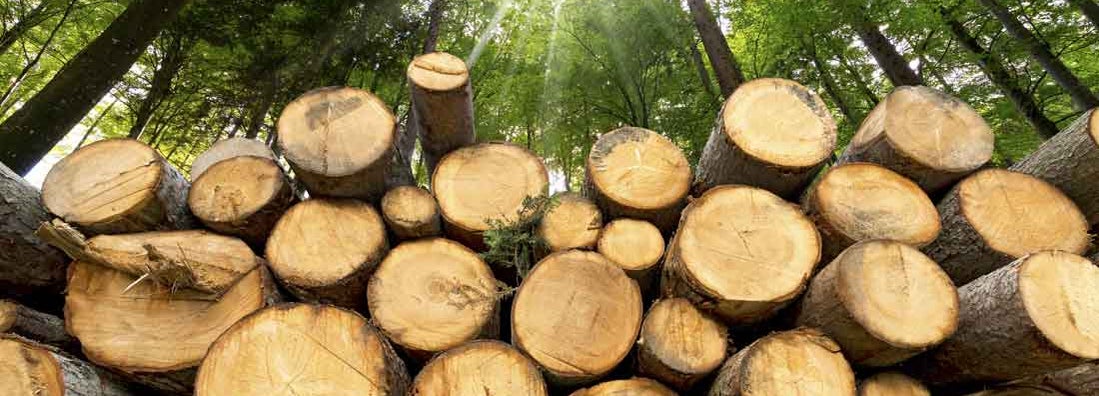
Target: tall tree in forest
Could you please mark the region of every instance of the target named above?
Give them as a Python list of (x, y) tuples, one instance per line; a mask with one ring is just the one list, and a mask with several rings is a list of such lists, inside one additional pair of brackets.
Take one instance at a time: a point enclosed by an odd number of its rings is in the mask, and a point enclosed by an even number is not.
[(11, 104), (9, 101), (16, 90), (26, 77), (30, 71), (36, 67), (44, 54), (56, 37), (59, 30), (64, 26), (78, 0), (69, 0), (68, 5), (63, 13), (61, 18), (50, 32), (46, 39), (40, 47), (35, 56), (26, 62), (24, 66), (9, 85), (7, 89), (0, 96), (0, 109), (4, 109), (0, 113), (4, 113)]
[(45, 87), (0, 125), (0, 160), (20, 175), (24, 175), (93, 108), (102, 97), (125, 73), (162, 29), (175, 17), (188, 0), (134, 0), (99, 36), (66, 64)]
[(162, 36), (163, 40), (162, 53), (158, 67), (154, 72), (146, 95), (135, 114), (135, 118), (127, 137), (135, 139), (139, 138), (154, 113), (169, 95), (174, 79), (184, 65), (187, 54), (191, 47), (193, 41), (179, 32), (167, 31)]
[(730, 48), (726, 38), (705, 0), (687, 0), (692, 18), (702, 40), (709, 59), (718, 81), (724, 99), (729, 97), (737, 87), (745, 81), (745, 77), (741, 70), (740, 66)]
[(893, 43), (882, 33), (878, 25), (870, 21), (866, 15), (867, 11), (862, 7), (841, 5), (842, 13), (846, 15), (850, 25), (868, 50), (877, 62), (879, 66), (894, 86), (919, 85), (924, 85), (923, 79), (912, 69)]
[(438, 40), (440, 26), (444, 11), (447, 5), (447, 0), (433, 0), (430, 5), (428, 11), (428, 29), (423, 48), (423, 53), (428, 53), (435, 52)]
[(0, 33), (0, 54), (4, 53), (21, 37), (29, 31), (47, 20), (55, 14), (55, 9), (59, 9), (67, 2), (63, 0), (41, 0), (35, 7), (18, 17), (18, 21), (2, 33)]
[(1097, 30), (1099, 30), (1099, 5), (1093, 0), (1066, 0), (1080, 9), (1082, 14), (1094, 25)]

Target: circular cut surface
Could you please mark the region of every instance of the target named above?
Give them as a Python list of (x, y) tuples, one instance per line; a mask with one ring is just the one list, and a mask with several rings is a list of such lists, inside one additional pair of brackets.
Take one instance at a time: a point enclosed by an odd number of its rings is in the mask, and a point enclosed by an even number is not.
[(432, 222), (437, 213), (437, 206), (434, 198), (431, 193), (418, 187), (410, 186), (398, 186), (388, 191), (384, 196), (381, 202), (381, 206), (383, 214), (389, 222), (410, 228), (421, 226)]
[(753, 157), (775, 165), (794, 168), (811, 167), (827, 159), (835, 148), (836, 138), (836, 126), (825, 104), (817, 95), (798, 83), (788, 80), (772, 78), (762, 78), (743, 84), (733, 93), (724, 107), (722, 115), (725, 134), (735, 145)]
[(394, 390), (387, 389), (386, 372), (404, 370), (403, 366), (395, 367), (385, 360), (385, 340), (365, 319), (353, 312), (329, 306), (298, 304), (285, 304), (260, 311), (235, 325), (217, 340), (211, 348), (209, 355), (200, 368), (196, 382), (196, 395), (236, 395), (240, 396), (261, 395), (391, 395)]
[(881, 166), (865, 163), (850, 163), (831, 168), (820, 180), (813, 193), (813, 198), (820, 213), (832, 227), (852, 240), (857, 241), (888, 238), (916, 246), (922, 246), (934, 241), (940, 230), (940, 218), (935, 206), (918, 185), (904, 177)]
[(645, 346), (661, 359), (661, 363), (681, 374), (707, 373), (717, 368), (724, 361), (727, 344), (725, 327), (703, 314), (687, 300), (682, 298), (674, 298), (657, 301), (645, 317), (641, 332), (641, 339)]
[(415, 57), (410, 64), (407, 71), (409, 80), (418, 87), (432, 91), (451, 91), (461, 87), (470, 79), (467, 67), (463, 60), (448, 53), (440, 52), (433, 52)]
[(820, 237), (813, 225), (797, 207), (762, 189), (744, 186), (720, 186), (710, 190), (688, 207), (676, 241), (679, 257), (687, 272), (698, 284), (717, 297), (729, 300), (754, 301), (774, 301), (790, 297), (802, 289), (820, 257)]
[(676, 393), (658, 382), (647, 378), (632, 378), (625, 380), (617, 380), (605, 382), (587, 389), (582, 389), (575, 392), (569, 396), (676, 396)]
[(1044, 250), (1059, 250), (1079, 254), (1085, 251), (1089, 243), (1088, 224), (1077, 206), (1061, 192), (1051, 185), (1037, 178), (1020, 173), (997, 169), (989, 169), (977, 173), (962, 181), (958, 186), (961, 212), (968, 222), (991, 248), (1013, 257), (1021, 257), (1027, 254)]
[(765, 337), (751, 346), (741, 371), (743, 378), (740, 394), (747, 396), (795, 395), (852, 395), (856, 392), (854, 374), (835, 343), (822, 335), (809, 335), (804, 332), (792, 331)]
[(164, 163), (153, 149), (138, 141), (129, 139), (108, 139), (85, 146), (59, 161), (49, 172), (42, 186), (42, 200), (48, 210), (66, 221), (76, 223), (97, 223), (110, 220), (138, 209), (149, 201), (153, 200), (162, 177)]
[(384, 102), (369, 92), (352, 88), (328, 87), (307, 92), (287, 105), (278, 120), (278, 143), (287, 159), (299, 167), (312, 173), (332, 177), (345, 176), (357, 173), (379, 161), (389, 161), (381, 158), (393, 143), (396, 125), (396, 119)]
[(647, 221), (624, 218), (613, 221), (603, 229), (598, 242), (598, 251), (614, 263), (627, 270), (641, 270), (649, 268), (656, 264), (664, 254), (664, 240), (659, 230), (653, 225)]
[(373, 274), (369, 283), (367, 300), (372, 320), (397, 344), (419, 351), (443, 351), (475, 338), (494, 316), (497, 298), (496, 281), (490, 269), (477, 254), (456, 242), (440, 238), (432, 238), (403, 243), (392, 250)]
[(859, 396), (931, 396), (930, 391), (918, 381), (905, 375), (893, 372), (886, 372), (871, 377), (862, 381), (859, 386)]
[(301, 202), (290, 208), (276, 224), (267, 243), (266, 256), (273, 271), (282, 279), (295, 285), (308, 286), (323, 286), (333, 284), (360, 270), (362, 266), (373, 260), (385, 247), (386, 241), (384, 224), (375, 210), (368, 204), (354, 200), (312, 199)]
[(539, 225), (538, 235), (543, 238), (550, 249), (556, 251), (578, 248), (589, 248), (594, 247), (598, 238), (603, 221), (601, 212), (595, 204), (578, 194), (568, 193), (559, 195), (557, 205), (545, 213)]
[(5, 333), (14, 326), (18, 316), (18, 307), (16, 304), (6, 300), (0, 300), (0, 333)]
[(690, 165), (680, 148), (664, 136), (652, 131), (640, 128), (624, 127), (602, 135), (591, 149), (587, 165), (590, 179), (596, 188), (614, 202), (634, 209), (662, 209), (678, 203), (687, 195), (691, 177)]
[(412, 394), (418, 396), (460, 396), (515, 395), (544, 396), (548, 394), (546, 386), (538, 369), (526, 356), (506, 343), (486, 340), (471, 342), (443, 353), (431, 360), (420, 372), (414, 380)]
[(638, 285), (620, 269), (599, 254), (574, 250), (550, 255), (538, 263), (521, 285), (514, 300), (512, 317), (513, 343), (554, 374), (567, 377), (594, 377), (609, 371), (625, 357), (636, 340), (642, 317), (642, 303)]
[(0, 395), (7, 396), (22, 396), (26, 395), (43, 396), (61, 396), (65, 394), (65, 388), (62, 382), (62, 375), (53, 356), (48, 352), (38, 348), (27, 346), (20, 342), (10, 339), (0, 338), (0, 384), (4, 384), (0, 390)]
[(280, 192), (285, 183), (281, 168), (270, 159), (252, 156), (240, 156), (221, 161), (208, 168), (192, 185), (188, 196), (189, 206), (194, 214), (203, 220), (215, 222), (226, 222), (244, 219), (260, 210)]
[(1063, 252), (1048, 251), (1034, 254), (1026, 258), (1019, 271), (1019, 291), (1030, 318), (1050, 342), (1067, 353), (1088, 360), (1099, 358), (1099, 298), (1094, 297), (1099, 288), (1099, 268), (1083, 257)]
[(275, 155), (265, 143), (258, 140), (241, 137), (235, 137), (217, 141), (192, 162), (190, 174), (191, 180), (196, 180), (211, 166), (224, 160), (239, 156), (252, 156), (266, 158), (276, 162)]
[(949, 277), (936, 263), (914, 248), (900, 242), (876, 240), (857, 244), (844, 251), (834, 263), (839, 266), (837, 276), (837, 291), (845, 308), (860, 325), (875, 337), (891, 345), (906, 348), (922, 348), (940, 343), (953, 333), (957, 325), (959, 304), (957, 291)]
[(545, 194), (548, 186), (548, 174), (540, 158), (520, 147), (509, 144), (493, 143), (483, 143), (456, 150), (445, 156), (437, 166), (432, 179), (432, 189), (435, 193), (443, 216), (452, 223), (470, 231), (482, 231), (490, 229), (487, 220), (514, 221), (526, 198)]

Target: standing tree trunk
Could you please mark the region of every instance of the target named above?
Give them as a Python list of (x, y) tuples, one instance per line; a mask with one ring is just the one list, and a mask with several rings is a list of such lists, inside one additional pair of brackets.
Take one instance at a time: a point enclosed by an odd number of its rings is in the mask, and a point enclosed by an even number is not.
[(411, 114), (408, 133), (418, 131), (428, 172), (432, 173), (442, 157), (456, 149), (474, 144), (476, 137), (474, 126), (473, 96), (468, 68), (461, 59), (447, 53), (436, 52), (418, 56), (409, 65), (407, 75), (410, 89), (411, 105)]
[[(1093, 0), (1068, 0), (1068, 2), (1080, 8), (1082, 14), (1099, 30), (1099, 5)], [(3, 53), (2, 49), (0, 49), (0, 53)]]
[(150, 87), (147, 94), (136, 112), (135, 120), (129, 131), (128, 138), (138, 139), (154, 113), (171, 93), (171, 87), (174, 79), (184, 65), (187, 53), (190, 47), (190, 41), (175, 34), (171, 34), (169, 40), (166, 45), (165, 54), (153, 76)]
[(850, 24), (890, 81), (896, 86), (924, 85), (923, 79), (909, 67), (907, 60), (901, 55), (897, 49), (881, 31), (878, 26), (867, 19), (865, 15), (865, 10), (860, 9), (847, 12), (850, 16)]
[(861, 117), (857, 117), (854, 113), (852, 107), (848, 104), (835, 79), (827, 67), (826, 63), (820, 59), (814, 47), (810, 55), (813, 63), (816, 69), (827, 94), (833, 99), (843, 115), (847, 118), (849, 125), (857, 126), (861, 120)]
[(694, 23), (698, 30), (713, 69), (717, 77), (723, 98), (728, 98), (745, 79), (738, 63), (729, 46), (725, 36), (712, 13), (704, 0), (687, 0)]
[[(51, 217), (42, 206), (39, 191), (25, 181), (5, 166), (0, 163), (0, 295), (35, 301), (43, 301), (36, 296), (49, 296), (59, 304), (57, 295), (64, 289), (67, 259), (62, 252), (49, 246), (34, 235), (34, 231), (42, 221), (48, 221)], [(48, 306), (53, 304), (39, 304), (43, 306)]]
[(12, 82), (0, 98), (0, 105), (6, 104), (0, 114), (3, 114), (14, 102), (9, 101), (29, 72), (37, 66), (41, 58), (55, 38), (60, 28), (64, 25), (77, 1), (71, 0), (62, 17), (50, 32), (50, 33), (33, 58), (29, 60), (16, 76)]
[(692, 63), (695, 67), (700, 79), (700, 81), (706, 93), (710, 95), (714, 95), (713, 85), (703, 59), (696, 42), (692, 42), (689, 46), (689, 51)]
[(447, 4), (447, 0), (433, 0), (429, 6), (428, 15), (429, 22), (427, 34), (423, 47), (423, 53), (425, 54), (435, 52), (437, 44), (440, 24)]
[(871, 106), (876, 106), (881, 100), (875, 92), (870, 87), (859, 70), (848, 62), (845, 56), (839, 56), (839, 62), (852, 78), (857, 88)]

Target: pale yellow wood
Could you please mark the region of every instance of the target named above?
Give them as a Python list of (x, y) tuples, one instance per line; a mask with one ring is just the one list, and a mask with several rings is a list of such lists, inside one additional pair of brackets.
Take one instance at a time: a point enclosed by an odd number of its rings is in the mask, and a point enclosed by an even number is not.
[(602, 135), (592, 150), (587, 162), (588, 175), (590, 182), (599, 194), (618, 205), (637, 210), (651, 210), (667, 208), (677, 204), (686, 196), (691, 179), (691, 170), (682, 150), (667, 138), (655, 132), (639, 128), (626, 127)]
[(656, 265), (663, 256), (665, 244), (659, 229), (647, 221), (623, 218), (613, 221), (605, 226), (600, 235), (597, 243), (598, 251), (611, 261), (630, 273), (649, 269)]
[(208, 168), (208, 172), (193, 182), (189, 196), (189, 205), (193, 213), (202, 220), (219, 223), (236, 221), (247, 218), (265, 207), (285, 188), (287, 183), (281, 170), (276, 163), (269, 159), (252, 156), (239, 156), (218, 163)]
[(11, 301), (4, 300), (0, 300), (0, 333), (8, 332), (15, 324), (18, 318), (18, 314), (19, 306)]
[(43, 202), (49, 211), (68, 222), (84, 225), (107, 222), (142, 209), (147, 202), (156, 199), (157, 185), (161, 182), (164, 164), (157, 153), (150, 147), (136, 140), (122, 139), (110, 139), (94, 143), (77, 150), (53, 166), (43, 184)]
[(311, 199), (295, 205), (279, 220), (267, 244), (266, 255), (275, 274), (283, 281), (304, 287), (316, 287), (334, 284), (368, 267), (373, 268), (381, 259), (387, 247), (384, 225), (380, 216), (371, 206), (362, 202), (351, 200)]
[(422, 369), (413, 382), (411, 394), (419, 396), (460, 396), (513, 395), (548, 396), (546, 384), (536, 366), (523, 354), (508, 344), (493, 340), (483, 340), (470, 342), (436, 356)]
[(1056, 347), (1072, 355), (1085, 359), (1099, 359), (1099, 298), (1094, 297), (1099, 288), (1099, 268), (1085, 258), (1072, 254), (1054, 251), (1037, 253), (1030, 256), (1019, 270), (1019, 292), (1027, 312), (1040, 332)]
[(759, 396), (792, 395), (849, 396), (856, 393), (854, 373), (840, 352), (840, 348), (829, 338), (812, 329), (798, 329), (772, 334), (758, 340), (728, 359), (720, 371), (709, 393), (710, 396)]
[(401, 239), (412, 239), (438, 235), (441, 231), (441, 226), (438, 206), (433, 195), (425, 189), (412, 186), (398, 186), (388, 191), (382, 199), (381, 204), (381, 212), (386, 223), (397, 237)]
[(836, 125), (827, 112), (824, 102), (805, 87), (793, 81), (774, 78), (760, 78), (741, 85), (727, 101), (722, 111), (725, 134), (729, 140), (751, 157), (763, 162), (787, 168), (804, 168), (813, 166), (825, 160), (831, 155), (836, 143)]
[(56, 361), (49, 352), (41, 349), (30, 347), (18, 341), (0, 337), (0, 396), (62, 396), (66, 393), (61, 372)]
[(598, 207), (591, 201), (578, 194), (572, 193), (563, 193), (556, 196), (556, 205), (546, 212), (537, 228), (537, 235), (545, 241), (549, 250), (553, 252), (574, 249), (593, 249), (598, 239), (603, 223), (602, 215)]
[(460, 88), (469, 81), (469, 73), (465, 63), (462, 59), (444, 52), (433, 52), (415, 57), (409, 65), (407, 72), (410, 82), (423, 89), (431, 91), (450, 91)]
[(865, 379), (859, 383), (858, 392), (858, 396), (931, 396), (930, 391), (920, 382), (906, 375), (895, 372), (884, 372)]
[(346, 176), (358, 173), (380, 161), (389, 161), (386, 155), (394, 140), (396, 124), (396, 119), (385, 103), (370, 92), (347, 87), (331, 87), (313, 90), (299, 97), (287, 105), (278, 120), (278, 142), (286, 158), (296, 166), (315, 174), (332, 177)]
[(574, 392), (569, 396), (675, 396), (678, 394), (658, 382), (647, 378), (630, 378), (632, 379), (608, 381), (586, 389), (581, 389)]
[(264, 158), (276, 161), (276, 156), (268, 146), (263, 142), (259, 140), (240, 137), (235, 137), (217, 141), (204, 152), (198, 156), (192, 161), (190, 173), (190, 180), (195, 181), (208, 169), (213, 165), (224, 160), (240, 156), (252, 156)]
[(645, 316), (638, 341), (638, 373), (652, 377), (681, 390), (685, 390), (720, 366), (725, 359), (729, 345), (726, 327), (699, 310), (687, 300), (682, 298), (672, 298), (656, 301)]

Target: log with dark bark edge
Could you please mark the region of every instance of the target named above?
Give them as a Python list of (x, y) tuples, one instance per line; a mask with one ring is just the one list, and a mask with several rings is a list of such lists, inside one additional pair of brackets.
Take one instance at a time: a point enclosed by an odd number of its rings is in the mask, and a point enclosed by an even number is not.
[(332, 304), (359, 310), (365, 313), (367, 280), (389, 249), (384, 223), (374, 208), (363, 202), (346, 199), (310, 199), (291, 207), (276, 225), (267, 243), (265, 255), (274, 274), (292, 294), (306, 301)]
[(168, 229), (191, 229), (195, 222), (188, 210), (186, 199), (189, 184), (182, 175), (152, 148), (136, 140), (124, 139), (107, 139), (82, 147), (60, 161), (49, 172), (42, 186), (42, 199), (45, 206), (52, 213), (89, 234), (113, 234)]
[(516, 221), (524, 207), (525, 200), (547, 194), (549, 177), (541, 159), (526, 149), (509, 143), (489, 142), (461, 148), (450, 153), (441, 160), (432, 177), (432, 190), (435, 194), (444, 223), (445, 232), (448, 237), (476, 250), (484, 250), (483, 232), (492, 228), (491, 223), (499, 221), (506, 223)]
[(195, 181), (208, 169), (213, 165), (219, 162), (239, 156), (251, 156), (265, 158), (275, 161), (277, 159), (273, 151), (262, 141), (240, 137), (235, 137), (217, 141), (204, 152), (196, 157), (192, 162), (190, 170), (190, 180)]
[(660, 273), (659, 263), (664, 254), (665, 242), (658, 228), (646, 221), (626, 218), (621, 218), (611, 222), (604, 227), (599, 236), (597, 243), (597, 251), (624, 270), (629, 276), (637, 281), (643, 293), (647, 295), (649, 290), (656, 288)]
[(579, 389), (568, 396), (611, 396), (618, 395), (641, 396), (676, 396), (676, 393), (659, 382), (646, 378), (631, 378), (631, 379), (607, 381), (585, 389)]
[(966, 395), (969, 396), (1081, 396), (1079, 395), (1064, 393), (1057, 389), (1045, 385), (1023, 384), (1016, 384), (1012, 385), (1007, 385), (999, 386)]
[(294, 303), (279, 305), (261, 310), (243, 319), (231, 327), (214, 342), (198, 373), (195, 388), (196, 396), (262, 396), (285, 393), (299, 395), (406, 395), (410, 379), (405, 366), (388, 342), (368, 321), (355, 312), (331, 306)]
[(499, 331), (498, 301), (501, 295), (491, 269), (475, 252), (456, 242), (441, 238), (428, 238), (403, 243), (392, 249), (371, 276), (367, 288), (366, 298), (372, 322), (410, 357), (420, 362), (428, 360), (433, 354), (451, 349), (476, 338), (497, 338)]
[(858, 242), (876, 239), (888, 239), (919, 247), (925, 246), (935, 240), (941, 228), (939, 215), (933, 202), (915, 183), (898, 174), (878, 165), (866, 163), (849, 163), (830, 168), (808, 190), (802, 202), (802, 207), (820, 231), (822, 242), (822, 262), (827, 262), (839, 255), (843, 250)]
[(912, 180), (931, 195), (936, 195), (985, 164), (991, 157), (994, 146), (992, 131), (979, 114), (962, 101), (934, 89), (921, 86), (902, 86), (897, 88), (876, 106), (862, 123), (838, 162), (871, 162), (880, 164)]
[(247, 155), (230, 158), (213, 164), (192, 184), (188, 199), (189, 206), (193, 214), (206, 226), (218, 232), (239, 237), (255, 247), (262, 247), (278, 219), (296, 200), (292, 185), (277, 163), (268, 158)]
[(817, 395), (853, 395), (856, 391), (854, 374), (842, 355), (839, 346), (825, 335), (813, 329), (797, 329), (771, 334), (756, 341), (729, 358), (721, 368), (709, 392), (709, 396), (778, 395), (812, 394)]
[(809, 184), (832, 154), (836, 143), (836, 126), (826, 105), (817, 95), (798, 83), (783, 79), (765, 78), (751, 81), (740, 86), (725, 102), (699, 160), (693, 193), (698, 196), (716, 185), (741, 184), (762, 188), (788, 199), (795, 198)]
[(66, 332), (64, 320), (56, 316), (38, 311), (9, 300), (0, 300), (0, 333), (10, 333), (25, 337), (39, 343), (52, 346), (74, 355), (80, 355), (80, 346), (78, 341)]
[(999, 169), (987, 169), (970, 176), (957, 185), (938, 205), (943, 230), (937, 240), (921, 249), (949, 274), (956, 285), (960, 286), (1028, 254), (1043, 250), (1060, 250), (1081, 255), (1089, 246), (1088, 226), (1084, 216), (1070, 199), (1050, 184), (1028, 175)]
[(536, 229), (537, 236), (544, 240), (550, 252), (555, 252), (575, 249), (594, 250), (603, 224), (602, 214), (593, 202), (579, 194), (567, 192), (554, 195), (555, 204), (544, 215)]
[(637, 346), (638, 350), (638, 374), (652, 377), (681, 391), (687, 391), (697, 382), (715, 370), (724, 362), (729, 344), (726, 327), (697, 309), (687, 299), (677, 298), (656, 301), (644, 318)]
[(413, 186), (398, 186), (388, 191), (382, 199), (380, 207), (385, 222), (396, 238), (400, 240), (407, 240), (440, 235), (442, 230), (438, 205), (433, 195), (428, 191), (422, 188)]
[(862, 380), (858, 386), (858, 396), (931, 396), (930, 391), (921, 383), (917, 380), (903, 374), (896, 372), (883, 372)]
[(0, 162), (0, 296), (18, 298), (35, 302), (40, 307), (53, 306), (59, 309), (60, 301), (46, 301), (56, 299), (56, 294), (61, 294), (65, 284), (65, 271), (69, 261), (61, 251), (50, 246), (33, 234), (41, 222), (48, 221), (51, 217), (41, 205), (39, 191), (9, 169)]
[(499, 341), (491, 340), (480, 340), (470, 342), (442, 353), (431, 360), (419, 373), (413, 381), (410, 396), (471, 396), (494, 395), (516, 395), (545, 396), (549, 394), (541, 373), (531, 360), (510, 345)]
[(468, 69), (464, 61), (450, 54), (442, 52), (432, 52), (415, 57), (408, 66), (407, 75), (409, 81), (412, 113), (410, 121), (415, 122), (419, 133), (427, 170), (430, 174), (443, 156), (456, 149), (474, 144), (476, 137), (474, 127), (473, 97)]
[(1046, 386), (1063, 392), (1069, 395), (1099, 395), (1099, 362), (1094, 361), (1077, 366), (1047, 373), (1013, 382), (1013, 384), (1020, 386), (1028, 385), (1033, 386)]
[(386, 177), (390, 167), (397, 119), (384, 102), (370, 92), (348, 87), (327, 87), (309, 91), (288, 104), (279, 117), (277, 139), (281, 151), (289, 162), (296, 176), (313, 196), (347, 197), (376, 202), (384, 195)]
[(0, 383), (5, 388), (1, 391), (4, 395), (19, 396), (25, 395), (44, 396), (87, 395), (98, 396), (135, 396), (140, 394), (139, 389), (126, 381), (119, 376), (53, 348), (39, 344), (27, 339), (9, 335), (0, 335)]
[(1059, 251), (1042, 251), (1017, 260), (960, 288), (960, 317), (958, 329), (954, 335), (936, 349), (913, 360), (908, 371), (929, 384), (939, 386), (1006, 381), (1071, 367), (1099, 358), (1099, 304), (1094, 295), (1099, 288), (1099, 268), (1083, 257)]
[(892, 366), (942, 342), (956, 330), (958, 318), (958, 294), (948, 276), (936, 264), (914, 248), (897, 241), (873, 240), (858, 243), (846, 250), (814, 277), (800, 305), (795, 321), (797, 325), (816, 328), (827, 334), (841, 346), (846, 357), (854, 365), (873, 367)]
[(770, 317), (789, 303), (804, 290), (820, 256), (820, 236), (810, 220), (794, 205), (765, 190), (741, 185), (716, 186), (694, 201), (684, 210), (678, 231), (670, 243), (665, 258), (660, 287), (664, 296), (686, 297), (705, 311), (711, 311), (730, 325), (741, 326), (759, 322)]
[(243, 317), (278, 300), (278, 296), (274, 283), (264, 267), (258, 267), (242, 279), (216, 301), (205, 294), (187, 290), (176, 290), (151, 282), (135, 282), (137, 277), (104, 267), (78, 261), (71, 264), (65, 310), (66, 330), (81, 342), (85, 354), (92, 362), (113, 369), (142, 384), (168, 393), (189, 393), (193, 385), (195, 369), (201, 362), (212, 342), (224, 331)]
[(643, 128), (623, 127), (602, 135), (592, 148), (586, 162), (586, 178), (583, 193), (593, 200), (603, 212), (605, 220), (627, 217), (650, 221), (668, 235), (673, 231), (687, 197), (691, 179), (690, 166), (681, 149), (664, 136)]
[(521, 285), (514, 299), (511, 320), (511, 343), (530, 356), (542, 368), (549, 383), (561, 386), (582, 385), (596, 380), (609, 372), (625, 358), (637, 338), (642, 318), (642, 300), (637, 284), (621, 270), (598, 253), (575, 250), (551, 254), (536, 265)]
[(1099, 186), (1095, 182), (1099, 176), (1099, 112), (1094, 109), (1087, 112), (1057, 135), (1044, 143), (1035, 151), (1009, 169), (1037, 177), (1050, 183), (1059, 189), (1076, 203), (1091, 225), (1099, 224)]

